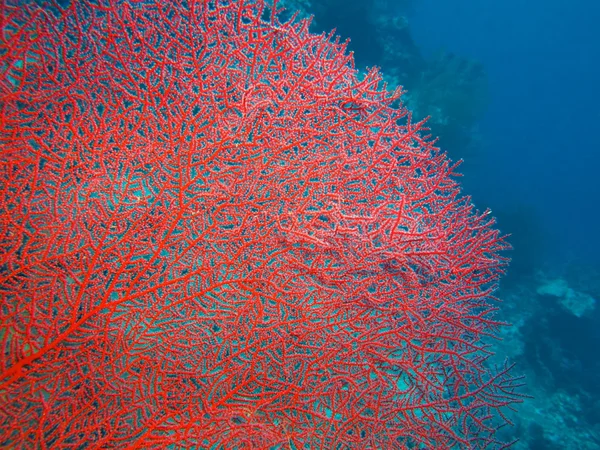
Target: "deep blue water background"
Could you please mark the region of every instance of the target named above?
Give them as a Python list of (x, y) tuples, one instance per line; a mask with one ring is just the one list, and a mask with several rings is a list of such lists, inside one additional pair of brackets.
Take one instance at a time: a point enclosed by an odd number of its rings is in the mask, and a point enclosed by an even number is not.
[[(473, 196), (478, 207), (489, 206), (498, 214), (500, 228), (513, 234), (513, 272), (529, 274), (505, 292), (503, 309), (515, 332), (506, 334), (504, 344), (523, 372), (527, 374), (528, 390), (534, 397), (523, 404), (517, 415), (514, 436), (521, 439), (516, 448), (542, 450), (600, 448), (600, 312), (600, 240), (598, 236), (600, 216), (600, 145), (598, 137), (600, 126), (600, 2), (588, 0), (504, 0), (500, 2), (485, 0), (415, 0), (410, 22), (411, 34), (422, 53), (431, 55), (440, 48), (482, 62), (487, 73), (489, 88), (489, 105), (479, 122), (483, 144), (481, 150), (466, 158), (463, 170), (465, 191)], [(547, 279), (568, 286), (567, 295), (550, 295), (540, 287)], [(594, 296), (595, 308), (579, 315), (574, 308)], [(571, 293), (576, 300), (566, 301)]]
[(489, 78), (490, 101), (487, 113), (482, 118), (480, 124), (486, 147), (471, 165), (467, 159), (465, 166), (467, 191), (474, 196), (477, 203), (503, 209), (519, 206), (530, 210), (540, 225), (542, 245), (534, 251), (542, 252), (546, 262), (557, 266), (573, 260), (600, 261), (600, 240), (598, 236), (600, 216), (600, 146), (598, 133), (600, 128), (600, 2), (592, 0), (504, 0), (500, 2), (485, 0), (415, 0), (410, 24), (413, 37), (423, 52), (430, 53), (442, 47), (463, 56), (475, 58), (484, 64)]

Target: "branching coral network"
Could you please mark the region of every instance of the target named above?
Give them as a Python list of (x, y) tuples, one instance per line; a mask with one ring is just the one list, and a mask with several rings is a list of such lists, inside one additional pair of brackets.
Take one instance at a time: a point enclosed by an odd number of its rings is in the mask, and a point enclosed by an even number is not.
[(504, 410), (519, 401), (518, 386), (507, 365), (491, 370), (486, 362), (491, 353), (482, 340), (501, 326), (493, 317), (493, 290), (506, 262), (498, 253), (508, 247), (487, 213), (477, 213), (454, 179), (454, 166), (432, 142), (423, 122), (414, 121), (401, 104), (401, 91), (387, 93), (377, 69), (360, 78), (344, 45), (332, 36), (310, 34), (307, 21), (278, 22), (276, 6), (259, 1), (72, 1), (67, 4), (6, 1), (1, 4), (0, 96), (0, 447), (9, 448), (434, 448), (502, 446), (496, 432), (505, 420)]

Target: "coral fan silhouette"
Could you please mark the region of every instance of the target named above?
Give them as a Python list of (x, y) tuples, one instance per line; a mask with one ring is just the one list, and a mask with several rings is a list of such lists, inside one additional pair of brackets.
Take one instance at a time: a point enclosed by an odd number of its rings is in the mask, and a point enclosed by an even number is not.
[(278, 22), (276, 6), (259, 1), (101, 1), (44, 4), (6, 1), (2, 4), (0, 158), (0, 299), (1, 303), (0, 442), (6, 448), (434, 448), (499, 446), (496, 430), (505, 418), (501, 411), (518, 401), (518, 382), (504, 365), (493, 371), (485, 363), (491, 354), (482, 340), (501, 325), (493, 319), (492, 291), (506, 261), (498, 255), (507, 246), (487, 213), (476, 213), (468, 197), (461, 197), (452, 164), (433, 144), (423, 122), (414, 122), (400, 102), (401, 91), (387, 92), (376, 69), (360, 78), (345, 47), (331, 35), (312, 35), (306, 21)]

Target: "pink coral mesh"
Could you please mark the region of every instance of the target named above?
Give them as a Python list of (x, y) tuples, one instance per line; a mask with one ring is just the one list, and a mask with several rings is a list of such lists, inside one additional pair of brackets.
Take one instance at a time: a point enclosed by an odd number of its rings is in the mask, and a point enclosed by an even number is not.
[(258, 1), (108, 0), (54, 2), (4, 0), (1, 4), (0, 77), (0, 447), (9, 448), (384, 449), (433, 449), (502, 446), (495, 431), (507, 420), (502, 411), (520, 399), (507, 364), (490, 370), (485, 337), (497, 334), (492, 295), (506, 261), (498, 253), (508, 247), (487, 213), (477, 213), (454, 179), (454, 167), (402, 105), (399, 90), (389, 94), (376, 69), (359, 76), (345, 45), (330, 36), (310, 34), (308, 20), (279, 22), (277, 6)]

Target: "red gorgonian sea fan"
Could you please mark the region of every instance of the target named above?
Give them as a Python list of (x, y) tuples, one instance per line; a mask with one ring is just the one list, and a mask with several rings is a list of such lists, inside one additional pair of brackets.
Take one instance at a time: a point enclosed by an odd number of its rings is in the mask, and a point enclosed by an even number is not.
[(4, 448), (266, 448), (276, 449), (415, 448), (476, 448), (501, 446), (495, 431), (506, 420), (501, 410), (519, 401), (518, 384), (505, 365), (491, 372), (484, 363), (490, 354), (481, 339), (498, 331), (490, 300), (505, 261), (497, 254), (507, 247), (489, 215), (475, 212), (468, 197), (461, 197), (449, 160), (428, 140), (423, 122), (415, 123), (399, 101), (400, 92), (388, 94), (376, 69), (360, 77), (345, 46), (330, 36), (309, 34), (307, 21), (278, 22), (275, 6), (267, 8), (263, 1), (73, 1), (66, 5), (5, 0), (1, 7), (0, 102), (0, 315), (0, 445)]

